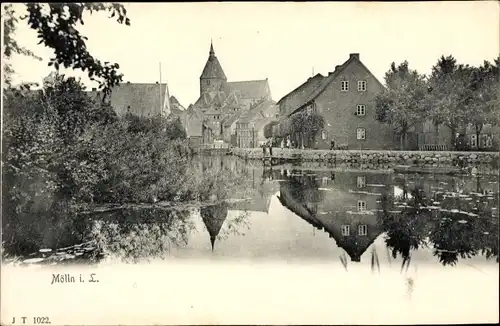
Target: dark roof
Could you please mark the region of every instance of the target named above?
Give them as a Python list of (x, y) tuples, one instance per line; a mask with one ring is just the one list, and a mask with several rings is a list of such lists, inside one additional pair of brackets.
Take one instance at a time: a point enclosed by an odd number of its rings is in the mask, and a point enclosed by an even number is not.
[(243, 81), (229, 82), (227, 84), (228, 93), (234, 93), (232, 92), (238, 93), (242, 99), (258, 99), (262, 98), (271, 99), (271, 95), (268, 80), (267, 79), (263, 80)]
[(325, 77), (319, 73), (312, 77), (311, 77), (305, 82), (284, 96), (277, 102), (278, 106), (281, 102), (288, 98), (292, 95), (297, 93), (298, 92), (304, 93), (303, 97), (309, 95), (311, 91), (321, 83), (321, 82)]
[(384, 87), (380, 82), (360, 60), (359, 58), (359, 54), (351, 54), (349, 59), (341, 65), (335, 68), (334, 72), (330, 73), (312, 93), (295, 109), (290, 112), (290, 114), (294, 112), (308, 104), (313, 100), (317, 98), (340, 74), (346, 67), (353, 62), (356, 61), (369, 73), (371, 74), (373, 78), (377, 81), (377, 83)]
[[(136, 115), (142, 116), (155, 115), (164, 113), (166, 101), (167, 84), (149, 83), (128, 83), (122, 83), (112, 88), (111, 95), (109, 99), (111, 105), (115, 110), (118, 115), (123, 115), (129, 112)], [(94, 91), (88, 91), (92, 95), (100, 96), (100, 92)]]
[(199, 79), (217, 78), (226, 80), (227, 79), (223, 70), (217, 58), (213, 49), (213, 45), (211, 44), (210, 50), (209, 57), (204, 68), (202, 73)]

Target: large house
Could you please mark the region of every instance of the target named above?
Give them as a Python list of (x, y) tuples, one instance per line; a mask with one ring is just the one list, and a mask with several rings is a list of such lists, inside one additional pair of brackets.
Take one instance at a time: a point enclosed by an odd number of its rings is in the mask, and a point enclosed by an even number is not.
[[(272, 99), (268, 79), (260, 80), (228, 82), (226, 76), (211, 44), (208, 59), (200, 77), (200, 96), (194, 104), (192, 109), (200, 113), (203, 117), (201, 126), (195, 127), (202, 130), (193, 130), (187, 125), (188, 136), (195, 135), (206, 134), (202, 139), (202, 143), (211, 143), (214, 139), (224, 140), (229, 143), (231, 142), (236, 146), (236, 125), (237, 121), (243, 113), (257, 110), (255, 116), (259, 112), (272, 110), (276, 103)], [(244, 116), (254, 115), (253, 113)]]
[(311, 78), (279, 101), (280, 111), (280, 120), (287, 119), (292, 115), (303, 110), (314, 111), (323, 116), (325, 123), (324, 128), (316, 138), (314, 144), (306, 144), (306, 146), (322, 149), (329, 149), (332, 141), (337, 145), (347, 145), (349, 149), (390, 149), (394, 147), (394, 140), (392, 127), (379, 123), (376, 119), (374, 98), (377, 94), (385, 88), (382, 84), (361, 61), (358, 53), (351, 53), (349, 59), (341, 65), (336, 66), (334, 71), (324, 77), (319, 74)]

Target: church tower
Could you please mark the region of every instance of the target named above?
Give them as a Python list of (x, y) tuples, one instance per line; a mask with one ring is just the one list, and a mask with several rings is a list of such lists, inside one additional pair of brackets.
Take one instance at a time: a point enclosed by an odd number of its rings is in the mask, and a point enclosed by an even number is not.
[(210, 47), (209, 57), (206, 64), (200, 77), (200, 95), (205, 93), (223, 91), (227, 82), (227, 79), (223, 70), (216, 56), (214, 51), (212, 41)]

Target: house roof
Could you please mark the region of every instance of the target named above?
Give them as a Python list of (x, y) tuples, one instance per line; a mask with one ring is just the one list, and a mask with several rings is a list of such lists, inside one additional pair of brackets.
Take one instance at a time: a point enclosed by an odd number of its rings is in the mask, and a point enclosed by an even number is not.
[(182, 111), (186, 110), (185, 109), (176, 98), (175, 96), (170, 96), (170, 104), (172, 109), (176, 108), (177, 109)]
[(226, 80), (227, 79), (223, 70), (216, 56), (213, 48), (213, 44), (211, 43), (209, 55), (209, 57), (206, 63), (202, 73), (200, 77), (200, 79), (204, 79), (215, 78), (222, 79)]
[[(165, 108), (166, 102), (166, 98), (167, 84), (149, 83), (128, 83), (122, 83), (117, 86), (113, 87), (109, 100), (111, 105), (119, 115), (123, 115), (128, 112), (136, 115), (143, 116), (162, 114)], [(93, 95), (100, 96), (100, 92), (92, 90), (89, 93)]]
[(277, 103), (279, 106), (286, 99), (290, 97), (292, 95), (298, 94), (302, 94), (302, 96), (306, 96), (310, 94), (314, 88), (316, 88), (322, 81), (325, 77), (319, 73), (312, 77), (311, 77), (305, 82), (281, 98)]
[(268, 80), (267, 79), (263, 80), (242, 81), (228, 82), (227, 85), (228, 93), (239, 93), (242, 99), (257, 99), (264, 98), (271, 99), (271, 95)]
[(330, 73), (327, 77), (323, 79), (321, 83), (311, 92), (309, 96), (307, 96), (303, 102), (299, 104), (296, 108), (291, 111), (290, 114), (295, 112), (311, 102), (324, 92), (327, 87), (339, 76), (341, 72), (353, 62), (358, 62), (376, 81), (380, 86), (385, 87), (380, 82), (360, 60), (359, 58), (359, 54), (350, 54), (350, 58), (341, 65), (335, 68), (334, 72)]

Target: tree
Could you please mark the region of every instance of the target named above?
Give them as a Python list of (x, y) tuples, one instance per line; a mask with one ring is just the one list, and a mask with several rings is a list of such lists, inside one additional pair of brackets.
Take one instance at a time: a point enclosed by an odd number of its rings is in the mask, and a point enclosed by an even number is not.
[[(39, 42), (54, 50), (54, 57), (50, 59), (49, 66), (53, 66), (58, 70), (60, 66), (87, 71), (90, 79), (99, 82), (99, 88), (103, 90), (105, 95), (108, 95), (112, 87), (122, 81), (122, 75), (118, 73), (119, 65), (115, 63), (103, 62), (93, 57), (86, 47), (86, 37), (80, 34), (77, 28), (78, 24), (84, 25), (84, 13), (87, 12), (91, 14), (100, 11), (110, 11), (110, 18), (116, 17), (117, 23), (131, 25), (126, 10), (121, 4), (113, 3), (108, 4), (100, 3), (28, 3), (24, 5), (28, 13), (21, 18), (31, 28), (37, 32)], [(4, 36), (5, 44), (3, 56), (7, 61), (14, 54), (29, 55), (41, 60), (30, 51), (18, 44), (14, 37), (16, 25), (19, 21), (13, 6), (9, 4), (4, 7), (5, 20), (4, 27)], [(6, 81), (10, 82), (10, 75), (13, 71), (11, 65), (6, 65), (4, 69)]]
[(264, 136), (265, 138), (269, 138), (273, 137), (273, 127), (279, 124), (278, 123), (277, 121), (273, 121), (269, 123), (264, 127)]
[(377, 95), (375, 99), (377, 120), (383, 123), (393, 125), (395, 134), (400, 137), (401, 150), (407, 147), (407, 134), (412, 126), (422, 121), (423, 112), (425, 108), (425, 95), (427, 91), (427, 87), (424, 76), (415, 71), (410, 69), (407, 60), (397, 66), (393, 62), (390, 69), (385, 75), (386, 89)]
[(456, 133), (462, 128), (466, 127), (467, 111), (467, 106), (471, 95), (470, 88), (473, 72), (473, 68), (466, 65), (457, 64), (455, 58), (451, 55), (446, 57), (442, 56), (433, 68), (429, 81), (429, 86), (431, 90), (428, 94), (428, 102), (427, 114), (432, 120), (436, 128), (442, 123), (449, 128), (451, 133), (451, 147), (456, 148)]
[(466, 121), (470, 121), (474, 129), (479, 149), (481, 146), (480, 135), (484, 125), (489, 124), (497, 127), (499, 123), (499, 115), (500, 105), (498, 91), (500, 85), (499, 80), (499, 70), (500, 56), (492, 63), (485, 61), (483, 65), (477, 68), (474, 68), (469, 92), (469, 97), (467, 102)]
[(306, 143), (306, 145), (311, 143), (314, 139), (317, 133), (324, 128), (324, 122), (325, 124), (324, 117), (314, 112), (311, 112), (306, 109), (293, 114), (290, 118), (290, 128), (291, 133), (297, 134), (300, 138), (301, 145), (304, 146), (304, 140)]

